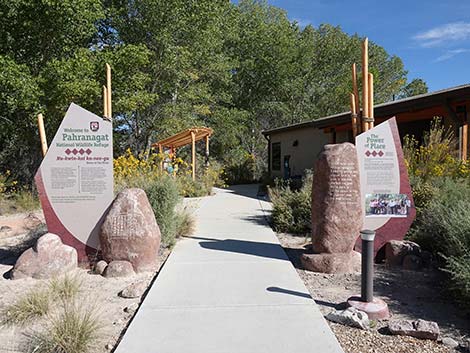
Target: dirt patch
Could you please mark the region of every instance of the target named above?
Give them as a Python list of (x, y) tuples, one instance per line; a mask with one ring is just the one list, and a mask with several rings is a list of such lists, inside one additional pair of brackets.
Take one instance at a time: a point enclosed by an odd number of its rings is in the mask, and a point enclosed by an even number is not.
[[(144, 281), (148, 287), (155, 278), (170, 253), (170, 249), (161, 249), (156, 272), (147, 272), (124, 278), (112, 278), (108, 279), (84, 269), (78, 269), (73, 273), (80, 278), (81, 286), (79, 294), (79, 301), (83, 302), (85, 306), (89, 305), (97, 308), (100, 319), (100, 325), (103, 329), (100, 333), (100, 340), (92, 353), (102, 353), (111, 351), (118, 341), (135, 314), (133, 310), (124, 310), (125, 308), (140, 305), (143, 298), (128, 299), (120, 297), (118, 293), (131, 283), (139, 281)], [(25, 249), (33, 245), (36, 239), (46, 232), (45, 224), (40, 224), (34, 229), (30, 229), (26, 233), (0, 238), (0, 311), (8, 305), (13, 303), (25, 293), (39, 285), (48, 286), (49, 280), (22, 279), (13, 281), (9, 279), (9, 273), (17, 258)], [(24, 328), (16, 327), (10, 328), (0, 327), (0, 352), (21, 352), (29, 335), (36, 330), (43, 324), (45, 320), (40, 320)], [(15, 215), (16, 219), (20, 220), (25, 215)], [(21, 227), (21, 222), (17, 222)]]
[[(419, 272), (389, 269), (382, 265), (375, 265), (374, 294), (387, 302), (393, 319), (421, 319), (435, 321), (439, 324), (442, 337), (450, 337), (459, 342), (466, 342), (470, 334), (470, 318), (454, 303), (445, 294), (445, 282), (441, 273), (434, 270), (423, 271)], [(324, 315), (336, 308), (342, 308), (347, 298), (360, 293), (360, 274), (353, 274), (333, 275), (316, 273), (303, 270), (300, 263), (300, 256), (309, 242), (309, 238), (287, 234), (277, 234), (281, 243), (315, 301)], [(413, 352), (457, 352), (435, 341), (415, 339), (410, 337), (388, 335), (386, 331), (387, 321), (376, 322), (376, 327), (370, 331), (366, 331), (328, 322), (346, 353), (383, 352)]]

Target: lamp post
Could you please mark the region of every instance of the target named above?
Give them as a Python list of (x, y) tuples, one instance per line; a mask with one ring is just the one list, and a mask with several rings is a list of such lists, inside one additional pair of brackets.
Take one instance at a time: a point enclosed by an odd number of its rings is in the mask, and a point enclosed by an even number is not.
[(374, 247), (375, 231), (371, 230), (363, 230), (360, 232), (362, 243), (361, 270), (361, 301), (369, 303), (373, 301), (373, 273)]
[(374, 249), (375, 231), (371, 230), (361, 230), (360, 234), (362, 242), (361, 265), (361, 295), (352, 297), (347, 300), (348, 304), (353, 307), (368, 314), (369, 318), (374, 320), (381, 319), (385, 319), (390, 316), (387, 304), (382, 300), (373, 296), (373, 285), (374, 263)]

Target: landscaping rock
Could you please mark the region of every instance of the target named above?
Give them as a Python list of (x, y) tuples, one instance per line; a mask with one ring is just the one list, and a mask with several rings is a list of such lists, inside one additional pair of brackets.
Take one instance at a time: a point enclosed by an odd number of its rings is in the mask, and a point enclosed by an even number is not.
[(124, 298), (136, 298), (141, 297), (144, 293), (147, 287), (146, 281), (138, 281), (140, 282), (136, 282), (129, 285), (120, 292), (120, 296)]
[(437, 322), (427, 321), (419, 319), (414, 321), (410, 320), (394, 320), (390, 321), (388, 326), (389, 330), (392, 334), (410, 336), (422, 339), (426, 339), (437, 340), (439, 335), (439, 328)]
[(100, 237), (101, 247), (104, 259), (108, 262), (118, 260), (129, 261), (136, 272), (152, 270), (155, 268), (161, 237), (160, 231), (150, 204), (144, 191), (140, 189), (124, 189), (119, 193), (113, 203), (105, 219), (101, 228)]
[(133, 313), (138, 309), (139, 305), (138, 303), (133, 303), (123, 309), (124, 312), (129, 313)]
[(111, 261), (106, 268), (106, 269), (104, 273), (104, 277), (110, 278), (117, 277), (126, 277), (131, 276), (135, 274), (133, 267), (131, 263), (127, 261), (123, 261), (117, 260), (115, 261)]
[(421, 253), (421, 249), (419, 245), (411, 241), (407, 241), (391, 240), (385, 246), (385, 252), (386, 264), (389, 266), (402, 266), (404, 259), (406, 255), (418, 255)]
[(423, 262), (420, 256), (409, 254), (411, 255), (407, 255), (404, 257), (402, 266), (404, 270), (414, 271), (418, 271), (422, 269), (423, 267)]
[(104, 271), (105, 273), (106, 268), (108, 265), (106, 261), (102, 260), (101, 260), (97, 262), (94, 267), (94, 273), (96, 274), (103, 275)]
[(360, 259), (352, 252), (363, 223), (363, 210), (360, 189), (360, 184), (358, 160), (355, 146), (350, 143), (325, 145), (316, 162), (312, 192), (312, 242), (313, 254), (306, 254), (301, 258), (305, 269), (319, 272), (334, 273), (354, 272), (360, 264)]
[(459, 345), (459, 343), (453, 339), (449, 337), (444, 337), (442, 340), (442, 344), (448, 347), (453, 348), (457, 348)]
[(18, 279), (30, 277), (38, 279), (43, 279), (50, 278), (68, 272), (77, 268), (78, 260), (77, 251), (73, 248), (63, 244), (59, 236), (51, 233), (47, 233), (38, 239), (35, 246), (26, 250), (17, 260), (11, 274), (11, 279)]
[(368, 316), (365, 312), (360, 311), (352, 307), (350, 307), (344, 310), (337, 310), (333, 311), (326, 315), (326, 318), (331, 321), (334, 322), (349, 326), (354, 327), (360, 328), (366, 330), (370, 328), (370, 324)]

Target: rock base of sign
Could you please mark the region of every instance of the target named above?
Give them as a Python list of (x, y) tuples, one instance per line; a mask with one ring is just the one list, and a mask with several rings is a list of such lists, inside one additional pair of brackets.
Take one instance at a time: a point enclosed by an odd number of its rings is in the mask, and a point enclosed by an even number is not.
[(410, 241), (404, 241), (392, 240), (385, 244), (385, 262), (387, 267), (401, 267), (405, 270), (412, 271), (418, 271), (426, 267), (430, 267), (432, 262), (432, 254), (427, 251), (423, 251), (418, 244)]
[(103, 275), (108, 265), (105, 260), (100, 260), (95, 264), (93, 268), (93, 272), (96, 274)]
[(370, 328), (370, 322), (367, 313), (360, 311), (353, 307), (350, 307), (344, 310), (335, 310), (326, 315), (326, 319), (333, 322), (339, 323), (345, 325), (362, 329), (367, 330)]
[(51, 233), (47, 233), (39, 238), (35, 246), (26, 250), (18, 259), (11, 273), (11, 279), (19, 279), (31, 277), (37, 279), (47, 279), (68, 272), (77, 268), (78, 264), (78, 260), (77, 251), (73, 248), (63, 244), (59, 236)]
[(135, 274), (133, 267), (131, 263), (127, 261), (121, 261), (117, 260), (115, 261), (111, 261), (106, 268), (103, 274), (106, 278), (122, 277), (126, 277), (131, 276)]
[(437, 340), (440, 332), (438, 324), (435, 322), (422, 320), (420, 319), (418, 320), (393, 320), (389, 323), (388, 327), (390, 332), (395, 335), (401, 335), (410, 336), (418, 338), (423, 339)]
[(100, 240), (103, 259), (108, 262), (119, 260), (130, 262), (136, 272), (150, 271), (155, 269), (161, 238), (160, 230), (156, 221), (155, 216), (144, 190), (134, 188), (124, 190), (119, 193), (113, 203), (101, 227)]
[(303, 254), (301, 257), (301, 262), (304, 269), (315, 272), (328, 273), (330, 274), (335, 273), (339, 274), (342, 273), (359, 273), (361, 270), (361, 254), (355, 251), (352, 251), (348, 253), (339, 253)]
[(390, 315), (387, 304), (382, 300), (378, 298), (373, 298), (373, 301), (368, 303), (367, 302), (363, 302), (359, 296), (354, 296), (347, 300), (348, 305), (358, 310), (367, 314), (369, 319), (374, 320), (380, 320), (389, 319)]

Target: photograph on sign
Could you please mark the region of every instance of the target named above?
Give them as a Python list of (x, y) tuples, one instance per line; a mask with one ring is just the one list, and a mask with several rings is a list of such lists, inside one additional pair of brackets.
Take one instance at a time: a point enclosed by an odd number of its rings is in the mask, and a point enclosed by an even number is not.
[(367, 194), (365, 200), (365, 217), (407, 217), (411, 208), (411, 201), (407, 194)]

